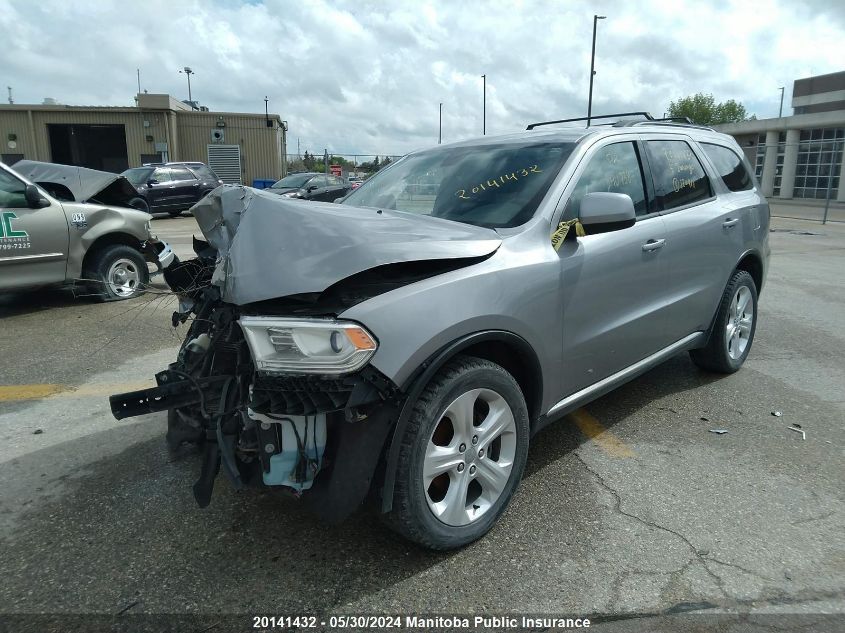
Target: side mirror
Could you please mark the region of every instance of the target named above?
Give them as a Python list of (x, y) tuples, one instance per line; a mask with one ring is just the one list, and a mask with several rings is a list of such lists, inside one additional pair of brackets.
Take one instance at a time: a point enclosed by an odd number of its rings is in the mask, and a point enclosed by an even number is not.
[(42, 208), (50, 206), (50, 201), (44, 197), (42, 195), (39, 190), (35, 185), (30, 184), (25, 186), (25, 198), (29, 208), (36, 209)]
[(580, 204), (580, 219), (585, 228), (592, 227), (608, 231), (631, 227), (636, 222), (636, 215), (632, 198), (626, 194), (606, 192), (595, 192), (585, 195)]
[(154, 179), (150, 179), (147, 181), (147, 185), (150, 186), (154, 186), (152, 185), (158, 184), (158, 180)]

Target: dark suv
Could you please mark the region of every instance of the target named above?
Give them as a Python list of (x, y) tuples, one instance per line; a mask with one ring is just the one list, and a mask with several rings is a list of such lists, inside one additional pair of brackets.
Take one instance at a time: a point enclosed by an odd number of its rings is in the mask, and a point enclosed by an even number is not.
[(140, 167), (128, 169), (122, 173), (135, 187), (151, 213), (160, 212), (167, 212), (173, 217), (180, 215), (182, 211), (189, 208), (212, 190), (224, 182), (206, 165), (199, 162), (169, 162), (167, 163), (146, 164)]
[(353, 188), (351, 184), (338, 177), (314, 172), (301, 172), (291, 174), (273, 184), (273, 185), (265, 191), (286, 197), (314, 201), (332, 202), (347, 195)]

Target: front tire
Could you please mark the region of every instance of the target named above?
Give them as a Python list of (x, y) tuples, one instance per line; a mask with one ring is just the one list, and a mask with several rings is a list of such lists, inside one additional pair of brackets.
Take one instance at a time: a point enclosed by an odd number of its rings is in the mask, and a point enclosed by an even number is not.
[(696, 365), (703, 369), (714, 372), (728, 374), (736, 372), (742, 365), (750, 351), (756, 329), (757, 301), (757, 289), (752, 277), (748, 272), (740, 270), (735, 272), (725, 289), (717, 313), (712, 333), (706, 347), (690, 351), (691, 358)]
[(149, 206), (147, 202), (144, 198), (140, 197), (134, 197), (128, 201), (129, 207), (148, 213), (149, 213)]
[(502, 367), (486, 360), (465, 356), (458, 356), (441, 369), (426, 387), (416, 402), (401, 441), (394, 492), (393, 509), (386, 518), (390, 526), (407, 538), (432, 549), (447, 550), (464, 546), (487, 533), (507, 506), (519, 483), (526, 463), (529, 439), (529, 417), (523, 394), (514, 378)]
[(147, 265), (141, 253), (136, 249), (126, 245), (114, 244), (103, 248), (94, 255), (90, 268), (85, 274), (85, 278), (90, 280), (99, 296), (104, 301), (122, 300), (136, 297), (143, 293), (149, 281), (149, 273)]

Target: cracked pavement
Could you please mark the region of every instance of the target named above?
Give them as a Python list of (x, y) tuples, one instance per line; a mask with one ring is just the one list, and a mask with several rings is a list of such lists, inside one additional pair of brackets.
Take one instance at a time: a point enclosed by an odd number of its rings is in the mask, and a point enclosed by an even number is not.
[[(60, 383), (85, 389), (39, 399), (0, 403), (0, 613), (127, 613), (502, 612), (615, 615), (688, 611), (746, 613), (845, 613), (845, 505), (843, 499), (845, 428), (845, 283), (840, 273), (845, 244), (845, 226), (774, 219), (772, 267), (761, 300), (757, 334), (749, 360), (739, 373), (724, 378), (700, 372), (682, 355), (586, 407), (590, 414), (630, 451), (614, 454), (581, 433), (570, 419), (550, 427), (534, 438), (524, 481), (505, 516), (486, 538), (460, 551), (446, 554), (424, 551), (397, 538), (371, 513), (362, 511), (340, 526), (324, 526), (275, 491), (235, 493), (221, 477), (209, 509), (196, 508), (189, 489), (199, 471), (199, 457), (189, 451), (170, 456), (164, 446), (164, 414), (115, 422), (97, 385), (145, 380), (170, 361), (178, 341), (169, 328), (169, 298), (146, 303), (95, 305), (53, 291), (0, 297), (2, 384)], [(154, 229), (185, 253), (194, 220), (155, 219)], [(808, 438), (786, 429), (798, 422)]]

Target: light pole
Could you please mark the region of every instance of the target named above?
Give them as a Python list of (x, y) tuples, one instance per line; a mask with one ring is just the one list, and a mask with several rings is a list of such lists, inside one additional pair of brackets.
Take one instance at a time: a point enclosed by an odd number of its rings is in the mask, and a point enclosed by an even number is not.
[(595, 73), (594, 67), (595, 55), (596, 34), (597, 22), (598, 20), (607, 18), (604, 16), (594, 15), (593, 31), (592, 38), (592, 43), (591, 64), (590, 73), (589, 90), (588, 105), (587, 128), (590, 124), (592, 104), (593, 80)]
[(195, 73), (190, 67), (186, 66), (181, 70), (179, 72), (187, 75), (187, 79), (188, 87), (189, 97), (188, 101), (190, 102), (192, 110), (195, 109), (193, 103), (191, 91), (191, 83), (190, 76)]
[(781, 94), (780, 101), (779, 114), (779, 118), (783, 117), (782, 116), (782, 111), (784, 95), (784, 87), (780, 87)]
[(442, 140), (442, 108), (443, 102), (439, 103), (439, 127), (438, 140), (438, 144), (441, 144)]
[(269, 101), (267, 96), (266, 95), (264, 99), (265, 105), (265, 118), (267, 127), (269, 127), (269, 122), (268, 105), (268, 101)]
[(483, 135), (486, 135), (486, 74), (482, 75), (483, 83)]

